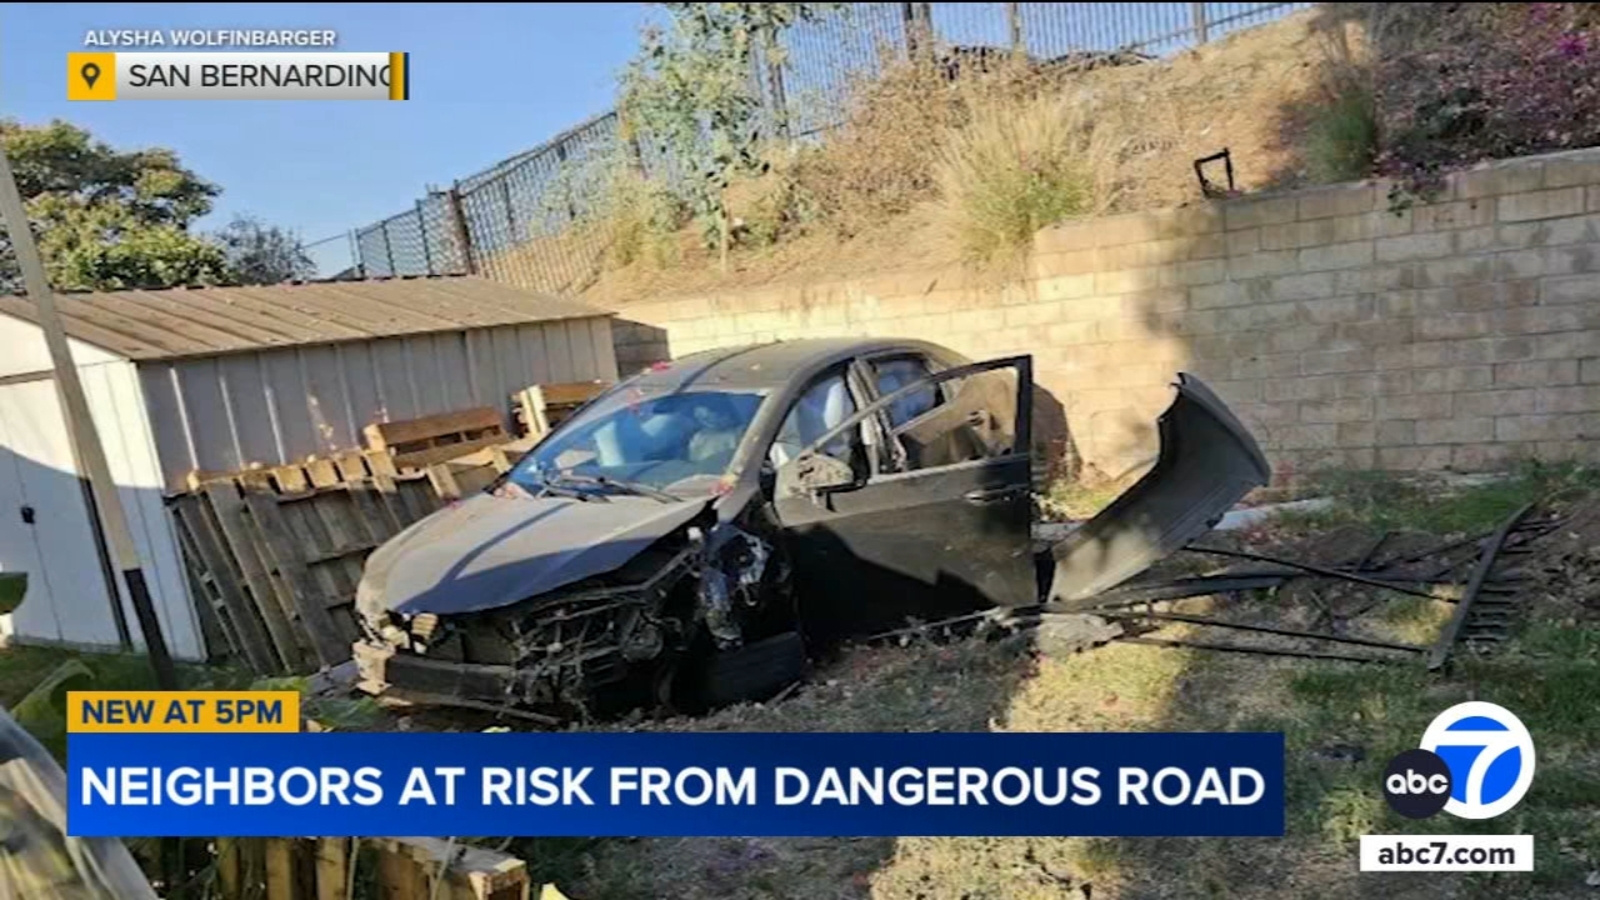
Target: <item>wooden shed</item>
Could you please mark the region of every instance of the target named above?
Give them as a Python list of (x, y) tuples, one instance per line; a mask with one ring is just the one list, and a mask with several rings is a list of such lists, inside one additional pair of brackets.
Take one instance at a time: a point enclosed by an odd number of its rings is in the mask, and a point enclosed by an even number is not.
[[(617, 379), (609, 312), (476, 277), (450, 276), (281, 285), (61, 294), (57, 303), (97, 426), (126, 509), (168, 645), (177, 659), (201, 660), (206, 654), (163, 494), (181, 488), (190, 470), (230, 471), (256, 464), (274, 465), (361, 447), (363, 426), (483, 405), (509, 412), (509, 397), (529, 384)], [(10, 618), (12, 639), (111, 649), (120, 644), (110, 597), (117, 594), (137, 646), (137, 622), (92, 526), (91, 503), (71, 451), (47, 352), (30, 299), (0, 296), (0, 570), (30, 572), (29, 598)]]

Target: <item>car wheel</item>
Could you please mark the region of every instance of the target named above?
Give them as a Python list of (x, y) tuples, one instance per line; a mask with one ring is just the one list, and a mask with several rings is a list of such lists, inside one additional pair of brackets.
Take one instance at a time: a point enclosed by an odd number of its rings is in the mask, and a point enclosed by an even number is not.
[(804, 675), (806, 664), (805, 642), (797, 631), (787, 631), (729, 651), (715, 652), (696, 666), (690, 696), (681, 698), (678, 705), (686, 710), (705, 711), (744, 702), (752, 702), (768, 699)]

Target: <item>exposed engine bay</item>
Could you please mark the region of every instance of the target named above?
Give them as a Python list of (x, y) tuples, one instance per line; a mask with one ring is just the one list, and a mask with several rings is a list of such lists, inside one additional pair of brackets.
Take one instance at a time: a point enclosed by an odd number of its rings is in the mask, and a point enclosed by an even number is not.
[(424, 699), (463, 705), (495, 704), (564, 718), (598, 712), (613, 691), (630, 688), (617, 702), (651, 699), (669, 703), (694, 702), (674, 695), (693, 674), (681, 664), (701, 640), (720, 653), (732, 652), (793, 619), (793, 599), (788, 566), (771, 542), (733, 523), (718, 525), (709, 512), (656, 543), (618, 569), (511, 607), (455, 616), (375, 610), (363, 617), (369, 640), (356, 651), (368, 691), (394, 690)]

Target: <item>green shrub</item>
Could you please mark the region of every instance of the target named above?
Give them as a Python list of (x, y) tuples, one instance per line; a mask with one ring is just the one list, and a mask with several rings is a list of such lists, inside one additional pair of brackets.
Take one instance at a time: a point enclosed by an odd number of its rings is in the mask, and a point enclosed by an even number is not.
[(613, 266), (624, 267), (642, 259), (659, 268), (677, 263), (677, 234), (688, 218), (683, 202), (657, 180), (647, 179), (630, 166), (618, 165), (608, 174), (598, 206), (596, 220), (611, 233), (607, 259)]
[(1311, 177), (1318, 183), (1330, 183), (1362, 179), (1371, 174), (1377, 150), (1377, 129), (1373, 94), (1369, 86), (1351, 82), (1340, 87), (1328, 103), (1315, 112), (1308, 131), (1306, 154)]

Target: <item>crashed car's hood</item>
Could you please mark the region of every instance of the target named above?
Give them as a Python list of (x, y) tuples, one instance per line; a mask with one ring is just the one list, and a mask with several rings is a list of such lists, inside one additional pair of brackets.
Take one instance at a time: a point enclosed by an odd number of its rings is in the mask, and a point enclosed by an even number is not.
[(458, 614), (502, 607), (615, 569), (704, 510), (709, 501), (660, 502), (646, 497), (612, 496), (605, 501), (583, 501), (561, 498), (503, 498), (481, 493), (426, 517), (369, 555), (356, 601), (363, 616), (390, 610), (403, 613)]

